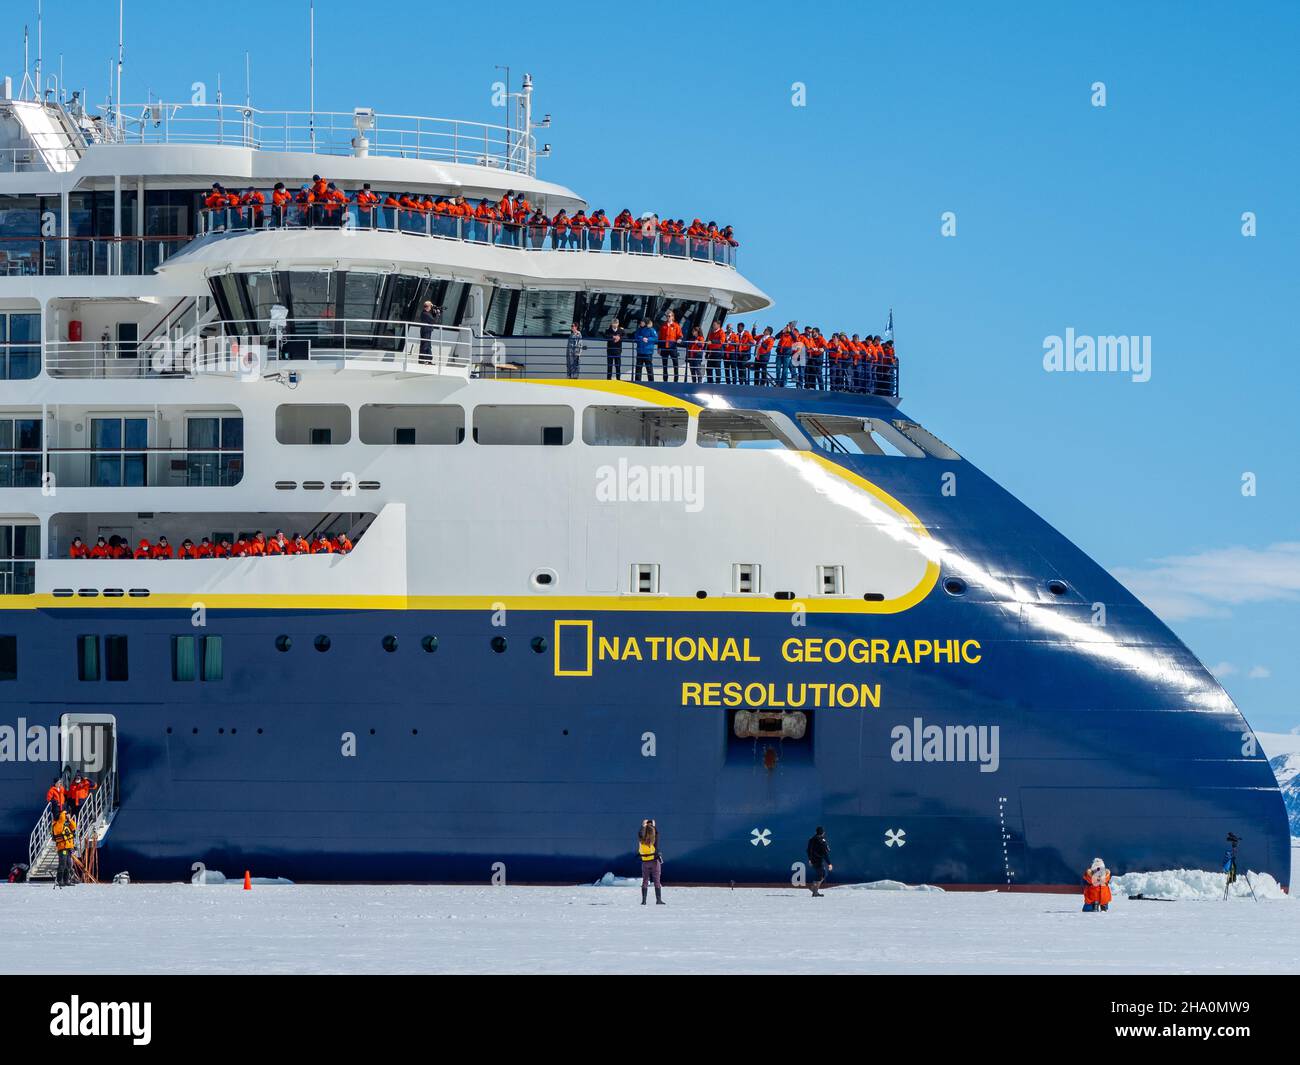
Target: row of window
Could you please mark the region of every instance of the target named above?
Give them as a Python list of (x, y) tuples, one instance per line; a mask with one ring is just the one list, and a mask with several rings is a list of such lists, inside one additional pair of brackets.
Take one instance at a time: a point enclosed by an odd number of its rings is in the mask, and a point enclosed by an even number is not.
[[(224, 676), (224, 652), (222, 636), (187, 636), (171, 636), (171, 675), (174, 682), (220, 682)], [(123, 682), (129, 679), (128, 637), (124, 635), (82, 635), (76, 639), (78, 680), (85, 682)], [(17, 636), (0, 634), (0, 681), (15, 681), (18, 676)], [(427, 635), (421, 638), (418, 645), (423, 652), (431, 654), (439, 650), (438, 636)], [(317, 652), (326, 653), (332, 649), (332, 637), (322, 633), (313, 639), (312, 645)], [(380, 645), (386, 653), (396, 653), (401, 643), (396, 635), (389, 634), (382, 637)], [(294, 645), (293, 637), (281, 634), (275, 638), (274, 647), (281, 653), (289, 653)], [(549, 651), (549, 641), (538, 635), (529, 641), (530, 650), (540, 655)], [(496, 654), (506, 653), (509, 645), (506, 637), (500, 635), (490, 638), (489, 646)]]
[[(628, 589), (631, 594), (660, 595), (661, 579), (661, 566), (657, 563), (633, 563), (630, 568)], [(756, 595), (762, 592), (762, 566), (756, 563), (735, 563), (732, 567), (731, 591), (735, 594), (747, 594)], [(817, 585), (822, 595), (834, 596), (843, 595), (845, 591), (844, 566), (840, 564), (817, 565)], [(697, 592), (697, 597), (704, 597), (707, 592)], [(868, 598), (884, 598), (868, 594)]]
[[(360, 407), (358, 420), (361, 443), (380, 445), (458, 445), (466, 439), (465, 409), (458, 405), (367, 404)], [(574, 440), (575, 409), (566, 405), (515, 405), (483, 404), (472, 409), (472, 439), (481, 445), (567, 445)], [(686, 444), (690, 417), (684, 409), (595, 406), (583, 409), (582, 439), (588, 445), (670, 447)], [(281, 404), (276, 410), (276, 435), (280, 444), (339, 445), (350, 443), (352, 433), (351, 408), (344, 404)], [(698, 416), (697, 442), (703, 447), (793, 448), (798, 445), (778, 430), (768, 415), (754, 411), (704, 410)]]
[[(343, 337), (343, 322), (384, 324), (415, 322), (426, 299), (441, 309), (440, 323), (448, 328), (468, 324), (471, 285), (461, 282), (373, 271), (269, 270), (222, 274), (210, 279), (212, 291), (222, 317), (240, 333), (272, 334), (271, 309), (279, 305), (289, 310), (283, 335), (290, 348), (294, 337)], [(483, 331), (498, 337), (566, 338), (573, 322), (578, 321), (585, 336), (601, 337), (616, 318), (625, 326), (646, 318), (659, 322), (671, 310), (685, 331), (696, 325), (703, 327), (711, 305), (702, 301), (642, 294), (512, 289), (484, 285)], [(404, 333), (372, 337), (379, 349), (401, 350)], [(721, 307), (715, 312), (720, 322), (727, 314)], [(347, 331), (357, 333), (356, 324)]]

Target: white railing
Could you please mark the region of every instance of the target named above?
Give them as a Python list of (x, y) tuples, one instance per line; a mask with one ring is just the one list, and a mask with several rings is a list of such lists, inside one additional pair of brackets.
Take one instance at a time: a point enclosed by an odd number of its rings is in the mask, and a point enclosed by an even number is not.
[(567, 221), (557, 228), (552, 220), (509, 222), (451, 216), (437, 211), (380, 205), (362, 208), (356, 202), (277, 206), (271, 203), (273, 190), (265, 190), (262, 197), (268, 204), (201, 209), (198, 216), (200, 236), (282, 230), (369, 231), (428, 237), (526, 251), (551, 251), (651, 256), (736, 267), (739, 244), (727, 236), (661, 234), (655, 224), (638, 221), (627, 227), (614, 226), (608, 221), (596, 228), (573, 228)]
[(358, 362), (384, 369), (438, 373), (469, 369), (474, 355), (474, 336), (469, 326), (426, 326), (406, 320), (376, 320), (333, 318), (293, 319), (277, 330), (266, 320), (234, 320), (215, 322), (206, 328), (222, 330), (219, 335), (204, 336), (191, 356), (194, 373), (221, 373), (256, 378), (274, 369), (291, 373), (296, 363)]
[(36, 869), (37, 863), (51, 836), (51, 831), (54, 818), (54, 805), (48, 801), (29, 839), (29, 854), (28, 871), (30, 876)]
[[(266, 111), (240, 105), (153, 102), (121, 105), (122, 143), (228, 145), (262, 150), (330, 155), (377, 155), (490, 167), (531, 175), (535, 173), (535, 142), (530, 132), (508, 126), (423, 116), (374, 114), (372, 126), (360, 133), (356, 114), (349, 112)], [(115, 114), (105, 113), (104, 128), (117, 138)]]
[(114, 379), (178, 379), (192, 376), (193, 356), (192, 345), (163, 337), (141, 342), (122, 342), (111, 340), (46, 343), (44, 347), (44, 366), (51, 377)]

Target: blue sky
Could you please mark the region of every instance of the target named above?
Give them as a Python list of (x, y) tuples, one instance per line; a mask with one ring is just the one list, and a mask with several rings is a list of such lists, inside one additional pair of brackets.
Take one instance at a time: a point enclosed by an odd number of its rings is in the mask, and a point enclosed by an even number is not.
[[(537, 109), (555, 116), (541, 176), (569, 185), (597, 205), (711, 218), (737, 225), (743, 271), (778, 301), (771, 317), (874, 332), (895, 309), (905, 408), (1129, 582), (1219, 674), (1254, 726), (1276, 732), (1300, 726), (1300, 657), (1293, 645), (1300, 623), (1300, 389), (1294, 311), (1300, 278), (1297, 119), (1300, 114), (1300, 6), (1293, 3), (879, 4), (663, 3), (637, 10), (580, 2), (549, 8), (503, 2), (446, 16), (430, 8), (427, 27), (412, 26), (408, 9), (325, 0), (317, 2), (317, 106), (499, 120), (489, 101), (497, 63), (534, 74)], [(188, 99), (194, 80), (243, 99), (245, 49), (252, 52), (255, 105), (266, 110), (307, 107), (307, 0), (241, 9), (214, 23), (195, 5), (127, 0), (126, 98)], [(108, 0), (46, 0), (46, 64), (101, 99), (116, 38), (116, 6)], [(1043, 372), (1043, 339), (1070, 329), (1078, 334), (1151, 336), (1152, 378)], [(7, 3), (8, 70), (21, 70), (21, 26), (35, 0)], [(956, 236), (941, 237), (941, 214), (956, 213)], [(1256, 213), (1258, 236), (1241, 235), (1244, 211)], [(1092, 106), (1093, 82), (1105, 83), (1106, 107)], [(806, 85), (806, 106), (792, 106), (793, 83)], [(1242, 475), (1257, 477), (1257, 495), (1242, 496)]]

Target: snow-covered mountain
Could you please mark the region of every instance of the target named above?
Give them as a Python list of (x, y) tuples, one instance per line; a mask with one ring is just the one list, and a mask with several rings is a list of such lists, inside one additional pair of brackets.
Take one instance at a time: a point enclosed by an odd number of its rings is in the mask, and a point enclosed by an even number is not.
[(1300, 839), (1300, 752), (1293, 752), (1273, 756), (1269, 763), (1275, 774), (1282, 792), (1288, 814), (1292, 839)]

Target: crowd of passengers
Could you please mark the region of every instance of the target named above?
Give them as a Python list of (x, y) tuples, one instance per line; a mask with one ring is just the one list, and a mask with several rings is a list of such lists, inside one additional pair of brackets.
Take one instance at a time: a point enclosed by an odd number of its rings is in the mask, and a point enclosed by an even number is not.
[[(748, 329), (744, 322), (713, 325), (706, 338), (700, 326), (691, 327), (687, 337), (672, 311), (668, 312), (656, 331), (650, 319), (642, 319), (639, 328), (630, 333), (616, 319), (605, 333), (606, 379), (621, 379), (624, 342), (632, 342), (635, 352), (631, 380), (655, 381), (654, 358), (659, 355), (663, 382), (685, 380), (694, 383), (754, 384), (867, 393), (878, 393), (881, 376), (889, 380), (898, 365), (892, 339), (833, 331), (828, 338), (817, 326), (800, 327), (793, 320), (777, 332), (771, 327)], [(567, 376), (581, 376), (581, 354), (585, 346), (579, 323), (573, 323), (566, 350)], [(684, 372), (678, 360), (684, 355)]]
[[(352, 196), (315, 174), (311, 183), (291, 192), (282, 181), (275, 184), (269, 205), (271, 224), (277, 228), (289, 223), (326, 227), (346, 225), (349, 207), (357, 210), (357, 224), (362, 228), (425, 229), (426, 218), (434, 235), (542, 249), (549, 242), (551, 249), (601, 251), (608, 231), (611, 251), (723, 260), (738, 245), (732, 227), (695, 219), (692, 223), (648, 213), (636, 219), (626, 208), (611, 221), (603, 209), (570, 213), (562, 209), (551, 217), (521, 194), (509, 189), (497, 202), (481, 197), (475, 205), (462, 195), (434, 197), (428, 194), (388, 193), (381, 199), (368, 182)], [(266, 195), (252, 186), (240, 194), (215, 182), (203, 205), (210, 211), (232, 211), (237, 224), (252, 228), (264, 228), (269, 213)]]
[(75, 536), (69, 550), (69, 558), (76, 559), (193, 559), (269, 556), (305, 554), (345, 554), (353, 550), (354, 542), (344, 533), (328, 536), (305, 537), (296, 532), (291, 537), (279, 529), (269, 540), (260, 529), (251, 537), (213, 541), (205, 536), (197, 543), (186, 537), (176, 549), (163, 534), (154, 543), (145, 537), (141, 539), (134, 550), (124, 538), (116, 535), (106, 538), (100, 535), (93, 546), (86, 544), (80, 536)]

